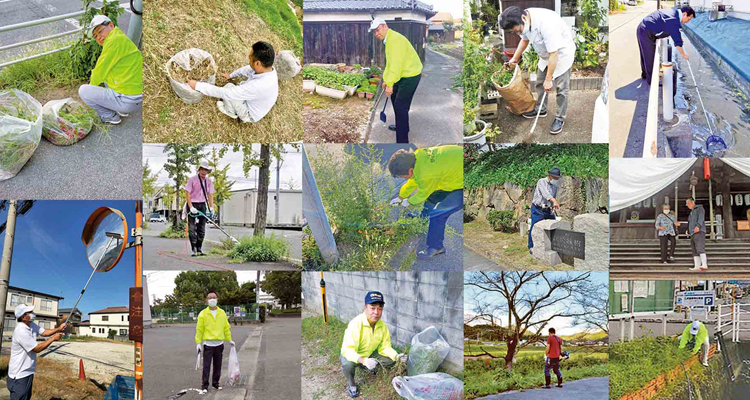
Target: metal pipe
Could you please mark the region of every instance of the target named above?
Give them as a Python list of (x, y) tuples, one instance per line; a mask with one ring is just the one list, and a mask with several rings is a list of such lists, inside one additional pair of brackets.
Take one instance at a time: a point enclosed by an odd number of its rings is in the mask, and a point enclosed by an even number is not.
[(672, 83), (673, 75), (673, 64), (670, 62), (662, 62), (662, 68), (663, 72), (662, 79), (662, 100), (663, 120), (666, 122), (671, 122), (674, 116), (673, 99)]
[(0, 51), (2, 51), (24, 46), (53, 39), (73, 34), (82, 31), (82, 27), (78, 29), (62, 33), (52, 35), (40, 38), (27, 41), (4, 46), (0, 47)]
[[(11, 265), (13, 250), (17, 212), (19, 200), (11, 200), (9, 203), (2, 257), (0, 272), (0, 300), (6, 302), (7, 298)], [(5, 307), (0, 307), (0, 326), (2, 329), (0, 332), (0, 346), (2, 342), (2, 332), (5, 328)]]
[(7, 66), (26, 61), (38, 58), (58, 52), (65, 50), (73, 46), (72, 45), (68, 45), (63, 47), (53, 50), (27, 57), (8, 62), (0, 64), (0, 69)]
[(7, 32), (23, 28), (41, 25), (51, 22), (54, 22), (83, 15), (86, 11), (82, 10), (76, 12), (55, 16), (32, 21), (29, 21), (11, 25), (0, 27), (0, 33)]
[(131, 0), (130, 4), (128, 5), (132, 11), (129, 23), (127, 35), (136, 46), (140, 49), (142, 45), (140, 45), (142, 34), (142, 13), (143, 9), (142, 4), (142, 0)]

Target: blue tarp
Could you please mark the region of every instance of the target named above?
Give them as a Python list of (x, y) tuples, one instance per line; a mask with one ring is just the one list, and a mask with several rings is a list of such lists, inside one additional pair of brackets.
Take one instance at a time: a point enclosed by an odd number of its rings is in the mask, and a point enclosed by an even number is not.
[(135, 381), (134, 377), (124, 376), (118, 375), (109, 387), (104, 397), (104, 400), (133, 400), (135, 397)]
[(710, 22), (708, 19), (708, 13), (696, 13), (696, 17), (682, 27), (688, 29), (701, 39), (701, 41), (707, 45), (723, 58), (722, 62), (726, 62), (730, 65), (742, 76), (750, 82), (750, 46), (748, 46), (748, 37), (750, 37), (750, 21), (733, 18), (728, 18)]

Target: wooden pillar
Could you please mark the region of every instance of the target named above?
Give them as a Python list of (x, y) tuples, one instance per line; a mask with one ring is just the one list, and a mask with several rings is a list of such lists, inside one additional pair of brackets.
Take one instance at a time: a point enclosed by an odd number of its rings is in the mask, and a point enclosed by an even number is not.
[(734, 225), (731, 207), (730, 176), (730, 171), (728, 171), (729, 166), (725, 164), (722, 176), (721, 188), (722, 202), (722, 211), (724, 231), (724, 237), (727, 239), (731, 239), (735, 237)]

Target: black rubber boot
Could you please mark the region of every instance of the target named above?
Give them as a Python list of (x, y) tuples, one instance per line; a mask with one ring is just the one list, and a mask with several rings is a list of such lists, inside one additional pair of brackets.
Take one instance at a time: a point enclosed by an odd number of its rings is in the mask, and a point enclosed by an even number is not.
[(550, 382), (551, 384), (551, 377), (547, 376), (545, 376), (545, 384), (544, 388), (547, 389), (551, 389)]
[(558, 377), (557, 382), (557, 386), (558, 388), (562, 388), (563, 387), (562, 382), (562, 377)]

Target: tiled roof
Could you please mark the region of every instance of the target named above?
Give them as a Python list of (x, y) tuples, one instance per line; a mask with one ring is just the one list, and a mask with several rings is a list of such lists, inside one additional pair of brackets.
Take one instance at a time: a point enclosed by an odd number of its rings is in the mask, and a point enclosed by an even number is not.
[(432, 6), (419, 1), (403, 0), (304, 0), (304, 11), (359, 11), (382, 10), (410, 10), (414, 8), (418, 10), (429, 14), (429, 16), (436, 14)]
[(126, 307), (109, 307), (104, 309), (88, 313), (90, 314), (88, 315), (95, 314), (101, 314), (120, 313), (128, 313), (130, 308)]

